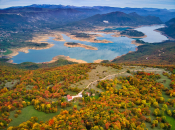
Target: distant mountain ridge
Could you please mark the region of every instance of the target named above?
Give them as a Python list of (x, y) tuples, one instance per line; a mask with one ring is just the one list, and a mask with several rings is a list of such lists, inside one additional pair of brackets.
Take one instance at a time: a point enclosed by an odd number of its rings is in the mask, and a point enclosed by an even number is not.
[[(33, 5), (17, 7), (14, 7), (6, 8), (10, 10), (17, 8), (19, 9), (25, 7), (31, 8), (30, 7), (36, 8), (51, 9), (66, 9), (70, 8), (74, 9), (78, 11), (88, 11), (92, 13), (94, 14), (92, 15), (99, 14), (104, 14), (112, 12), (114, 12), (118, 11), (123, 12), (127, 14), (134, 12), (135, 12), (139, 15), (144, 16), (149, 16), (147, 15), (159, 17), (162, 20), (160, 21), (166, 22), (171, 19), (175, 16), (175, 10), (173, 9), (169, 10), (165, 9), (151, 8), (131, 8), (127, 7), (123, 8), (117, 7), (101, 6), (92, 6), (94, 7), (84, 6), (80, 7), (68, 5), (57, 5), (39, 4), (33, 4)], [(3, 10), (7, 10), (5, 9), (1, 9), (0, 11)]]
[(20, 30), (21, 28), (26, 29), (30, 29), (44, 28), (42, 29), (48, 28), (52, 28), (64, 25), (68, 23), (80, 20), (88, 17), (93, 15), (95, 13), (89, 12), (91, 13), (84, 11), (79, 11), (71, 8), (63, 9), (58, 8), (54, 9), (50, 9), (31, 7), (23, 7), (19, 8), (10, 8), (2, 10), (0, 10), (0, 28), (7, 30)]
[[(95, 25), (103, 25), (103, 20), (107, 20), (110, 24), (123, 25), (143, 25), (158, 24), (162, 23), (159, 18), (158, 18), (154, 16), (141, 16), (137, 13), (138, 11), (142, 11), (144, 12), (148, 10), (156, 10), (157, 9), (147, 9), (147, 10), (138, 8), (128, 8), (108, 7), (104, 6), (84, 7), (69, 6), (57, 5), (30, 5), (32, 6), (14, 7), (8, 8), (0, 10), (0, 28), (7, 30), (20, 30), (21, 28), (24, 30), (39, 30), (38, 28), (46, 29), (57, 28), (61, 27), (68, 24), (72, 25), (72, 22), (79, 23), (79, 26), (87, 26), (87, 24), (83, 19), (84, 19), (90, 22), (88, 26)], [(125, 12), (133, 10), (137, 12), (133, 12), (129, 13), (129, 14), (119, 11), (113, 11), (115, 10), (125, 10)], [(108, 14), (103, 14), (103, 13), (107, 13)]]
[(123, 13), (124, 12), (115, 11), (117, 12), (113, 12), (106, 14), (98, 14), (88, 18), (81, 20), (69, 25), (79, 26), (81, 24), (89, 26), (106, 26), (104, 25), (113, 26), (111, 25), (120, 26), (132, 26), (147, 25), (156, 24), (160, 24), (164, 23), (157, 17), (153, 16), (141, 16), (134, 12), (129, 14)]

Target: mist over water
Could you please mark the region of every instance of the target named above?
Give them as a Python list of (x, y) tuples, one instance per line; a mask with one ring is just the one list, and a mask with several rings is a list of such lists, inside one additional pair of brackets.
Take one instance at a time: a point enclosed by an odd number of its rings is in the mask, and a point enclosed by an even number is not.
[[(55, 38), (51, 37), (48, 40), (49, 43), (53, 43), (55, 45), (54, 46), (48, 49), (38, 50), (29, 50), (29, 53), (25, 53), (21, 52), (16, 56), (15, 55), (12, 59), (14, 63), (31, 62), (36, 62), (34, 63), (51, 61), (53, 57), (57, 56), (58, 55), (64, 55), (74, 59), (87, 61), (88, 63), (93, 62), (93, 61), (98, 59), (107, 60), (111, 60), (118, 56), (120, 56), (124, 54), (126, 54), (130, 51), (135, 51), (136, 46), (134, 44), (130, 44), (133, 39), (125, 37), (114, 37), (110, 36), (113, 34), (101, 34), (105, 37), (97, 37), (98, 40), (102, 40), (104, 39), (114, 42), (112, 43), (94, 43), (76, 40), (71, 39), (65, 35), (63, 34), (62, 33), (63, 37), (66, 41), (56, 41), (52, 40)], [(135, 29), (141, 31), (147, 35), (148, 37), (142, 39), (146, 42), (160, 42), (167, 39), (166, 37), (162, 35), (158, 32), (152, 31), (158, 28), (163, 27), (163, 25), (157, 25), (153, 26), (147, 26)], [(65, 46), (64, 45), (65, 42), (74, 42), (96, 47), (99, 49), (97, 50), (88, 50), (84, 48), (77, 47), (73, 48), (69, 48)]]

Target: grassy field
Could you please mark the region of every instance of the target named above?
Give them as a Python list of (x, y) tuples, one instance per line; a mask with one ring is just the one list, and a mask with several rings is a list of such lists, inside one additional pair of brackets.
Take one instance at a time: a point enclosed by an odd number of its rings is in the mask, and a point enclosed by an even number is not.
[(12, 51), (8, 49), (7, 48), (6, 52), (3, 53), (3, 55), (7, 55), (12, 53)]
[[(16, 111), (17, 110), (10, 112), (10, 117), (13, 121), (9, 123), (8, 127), (13, 126), (17, 126), (23, 122), (25, 122), (30, 119), (30, 118), (36, 116), (34, 117), (38, 117), (38, 122), (42, 121), (46, 122), (44, 121), (49, 121), (49, 119), (51, 119), (55, 116), (59, 114), (62, 108), (59, 105), (58, 107), (58, 111), (55, 113), (49, 113), (47, 114), (43, 112), (38, 112), (40, 111), (35, 110), (33, 106), (28, 106), (22, 109), (22, 113), (20, 115), (19, 114), (17, 118), (14, 117), (14, 115)], [(77, 105), (77, 109), (79, 109), (82, 107), (78, 106), (78, 103), (80, 102), (76, 101), (78, 102), (73, 102), (73, 105), (71, 107), (67, 107), (63, 109), (66, 110), (68, 110), (72, 109), (74, 105)]]
[(16, 126), (22, 123), (23, 122), (27, 121), (28, 120), (32, 117), (34, 116), (38, 117), (38, 121), (47, 121), (53, 117), (59, 114), (61, 109), (60, 107), (56, 113), (51, 113), (47, 114), (43, 112), (38, 112), (40, 111), (35, 110), (33, 106), (28, 106), (22, 109), (22, 113), (16, 118), (14, 117), (15, 111), (12, 111), (10, 114), (10, 118), (14, 119), (13, 120), (9, 125), (10, 126)]

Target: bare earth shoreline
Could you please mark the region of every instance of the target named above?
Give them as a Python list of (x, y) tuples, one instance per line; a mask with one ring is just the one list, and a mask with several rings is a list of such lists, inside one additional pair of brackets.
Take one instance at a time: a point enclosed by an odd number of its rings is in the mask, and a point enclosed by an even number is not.
[(44, 64), (53, 63), (60, 59), (64, 59), (72, 62), (83, 63), (88, 63), (86, 61), (74, 59), (69, 57), (70, 56), (59, 55), (54, 57), (53, 57), (51, 61), (47, 62), (37, 63), (40, 64)]
[(64, 45), (64, 46), (71, 47), (71, 48), (74, 47), (79, 47), (84, 48), (90, 50), (98, 50), (98, 48), (90, 46), (84, 45), (85, 44), (75, 43), (74, 45), (70, 45), (69, 42), (65, 42)]
[[(101, 40), (97, 40), (96, 37), (104, 37), (102, 35), (98, 34), (89, 35), (89, 37), (88, 38), (82, 37), (75, 37), (77, 36), (70, 34), (72, 33), (65, 33), (66, 35), (72, 39), (82, 41), (84, 41), (96, 43), (114, 43), (111, 41), (109, 41), (105, 39)], [(78, 31), (78, 33), (83, 33), (80, 31)]]
[[(88, 35), (91, 36), (87, 38), (79, 37), (74, 36), (76, 35), (71, 35), (71, 33), (58, 31), (51, 31), (46, 34), (37, 34), (31, 39), (33, 40), (29, 40), (26, 42), (32, 42), (40, 44), (42, 43), (46, 43), (49, 44), (45, 47), (28, 47), (12, 49), (12, 53), (8, 55), (9, 59), (19, 54), (18, 51), (26, 53), (30, 52), (27, 50), (31, 49), (38, 50), (44, 49), (48, 49), (54, 46), (54, 44), (51, 44), (47, 42), (47, 39), (49, 39), (49, 37), (54, 37), (54, 39), (52, 40), (59, 41), (65, 41), (61, 34), (65, 34), (66, 35), (72, 39), (77, 40), (90, 42), (99, 43), (111, 43), (113, 42), (103, 39), (105, 40), (97, 40), (96, 37), (104, 37), (100, 34), (98, 34)], [(99, 27), (93, 28), (95, 29), (90, 32), (88, 31), (83, 32), (81, 31), (77, 31), (77, 33), (87, 33), (91, 34), (92, 32), (97, 33), (102, 33), (109, 34), (113, 33), (112, 37), (119, 37), (124, 36), (130, 38), (143, 38), (148, 37), (145, 35), (141, 37), (133, 37), (125, 35), (121, 35), (120, 32), (108, 32), (98, 31), (107, 28), (111, 28), (115, 26), (109, 26), (110, 27)], [(58, 55), (60, 56), (57, 56), (53, 57), (51, 61), (47, 62), (42, 62), (45, 63), (52, 63), (60, 59), (60, 58), (65, 59), (69, 61), (81, 63), (87, 63), (86, 61), (73, 59), (68, 56)], [(89, 46), (82, 44), (78, 43), (77, 45), (67, 45), (67, 43), (63, 44), (68, 47), (82, 47), (86, 49), (94, 50), (98, 50), (98, 48)], [(144, 45), (142, 44), (136, 43), (136, 42), (134, 39), (131, 43), (131, 44), (135, 44), (137, 46)], [(97, 59), (99, 60), (95, 60), (94, 63), (99, 63), (104, 60), (100, 59)], [(10, 63), (13, 63), (13, 61), (11, 60), (7, 61)], [(122, 56), (118, 56), (114, 59), (121, 57)], [(134, 28), (139, 28), (137, 27), (131, 27)], [(136, 51), (138, 50), (136, 47)], [(116, 27), (120, 27), (118, 26), (116, 26)], [(127, 52), (130, 53), (132, 52)], [(157, 31), (156, 29), (155, 31)]]

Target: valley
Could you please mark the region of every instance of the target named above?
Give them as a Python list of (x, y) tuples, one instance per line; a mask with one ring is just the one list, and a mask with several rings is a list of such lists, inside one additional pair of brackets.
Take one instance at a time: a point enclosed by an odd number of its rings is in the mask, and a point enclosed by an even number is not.
[[(87, 6), (87, 3), (95, 3), (84, 0), (79, 3), (80, 5), (86, 1), (85, 6), (41, 4), (35, 4), (24, 6), (17, 6), (1, 9), (2, 5), (0, 1), (0, 130), (174, 130), (175, 108), (175, 39), (174, 35), (175, 31), (175, 9), (166, 9), (166, 4), (163, 4), (163, 8), (158, 8), (150, 4), (155, 8), (146, 7), (143, 1), (144, 7), (139, 7), (136, 3), (131, 7), (115, 7), (125, 1), (121, 1), (117, 5), (108, 6)], [(19, 3), (26, 3), (19, 0), (12, 4)], [(158, 6), (164, 2), (155, 2)], [(111, 0), (108, 4), (118, 2)], [(101, 5), (105, 1), (97, 1)], [(62, 1), (65, 3), (72, 1)], [(134, 2), (131, 0), (128, 4)]]
[[(61, 55), (68, 56), (73, 59), (82, 60), (89, 63), (94, 62), (94, 61), (99, 59), (104, 60), (113, 60), (115, 57), (127, 54), (127, 53), (136, 51), (137, 45), (141, 45), (136, 43), (134, 44), (130, 44), (134, 42), (134, 38), (138, 38), (144, 40), (144, 39), (148, 39), (148, 41), (156, 42), (160, 42), (164, 40), (167, 40), (167, 38), (159, 33), (154, 31), (157, 28), (163, 27), (163, 25), (156, 25), (152, 26), (145, 26), (137, 28), (135, 30), (139, 29), (141, 34), (145, 36), (126, 36), (128, 35), (122, 36), (120, 33), (124, 31), (107, 32), (99, 31), (99, 27), (98, 28), (94, 28), (94, 30), (86, 32), (86, 31), (79, 32), (74, 31), (73, 33), (67, 32), (55, 32), (57, 33), (52, 32), (49, 34), (43, 34), (34, 36), (32, 40), (29, 41), (32, 42), (37, 42), (39, 45), (42, 42), (50, 45), (52, 47), (48, 48), (46, 47), (44, 50), (40, 49), (39, 51), (30, 49), (30, 51), (25, 51), (26, 49), (16, 49), (14, 50), (19, 51), (19, 54), (13, 57), (12, 59), (14, 63), (29, 62), (37, 62), (35, 63), (47, 62), (51, 61), (53, 57)], [(82, 48), (67, 48), (65, 45), (66, 42), (75, 43), (79, 43), (85, 48), (89, 47), (92, 49), (85, 50)], [(143, 34), (142, 31), (144, 32), (144, 30), (147, 30), (146, 35)], [(117, 32), (118, 33), (120, 34), (116, 36)], [(35, 58), (33, 58), (33, 55), (35, 55)], [(102, 30), (102, 26), (101, 28), (100, 30)]]

